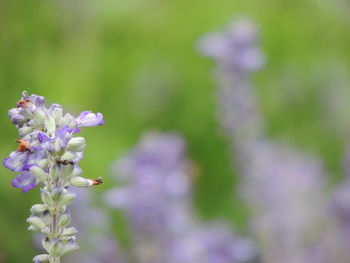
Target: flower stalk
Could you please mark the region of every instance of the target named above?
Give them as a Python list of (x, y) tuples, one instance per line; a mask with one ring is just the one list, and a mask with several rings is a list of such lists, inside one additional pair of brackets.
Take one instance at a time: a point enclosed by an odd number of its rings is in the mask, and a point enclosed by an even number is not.
[(41, 197), (42, 203), (33, 205), (31, 209), (31, 216), (26, 220), (30, 225), (29, 230), (42, 233), (42, 244), (46, 252), (33, 258), (34, 263), (48, 262), (53, 263), (59, 263), (61, 257), (70, 253), (79, 248), (75, 235), (78, 231), (73, 227), (69, 227), (70, 220), (69, 206), (77, 196), (70, 191), (70, 187), (89, 187), (103, 183), (101, 178), (93, 180), (81, 177), (82, 171), (78, 165), (83, 156), (86, 144), (84, 137), (72, 137), (80, 131), (80, 127), (90, 127), (104, 124), (102, 113), (95, 114), (89, 111), (82, 112), (76, 119), (68, 113), (64, 115), (62, 107), (56, 103), (46, 109), (44, 97), (34, 95), (28, 96), (26, 92), (23, 92), (21, 100), (17, 103), (17, 107), (9, 110), (9, 117), (19, 130), (18, 149), (12, 152), (9, 157), (3, 160), (3, 165), (19, 175), (12, 181), (12, 185), (17, 188), (21, 188), (24, 193), (41, 184)]

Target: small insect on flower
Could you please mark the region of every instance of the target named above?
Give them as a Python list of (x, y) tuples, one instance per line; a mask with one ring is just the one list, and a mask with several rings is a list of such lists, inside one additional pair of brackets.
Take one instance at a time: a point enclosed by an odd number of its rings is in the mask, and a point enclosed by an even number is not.
[(28, 99), (23, 99), (17, 102), (17, 104), (16, 104), (18, 108), (27, 108), (33, 105), (32, 101), (31, 100), (27, 98)]
[(18, 142), (19, 144), (17, 151), (21, 152), (30, 151), (29, 144), (29, 142), (22, 140), (16, 140), (17, 144)]

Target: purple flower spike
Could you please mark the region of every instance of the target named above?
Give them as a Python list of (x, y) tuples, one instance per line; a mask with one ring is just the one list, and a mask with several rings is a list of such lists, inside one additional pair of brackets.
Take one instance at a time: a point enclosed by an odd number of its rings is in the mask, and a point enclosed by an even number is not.
[(23, 192), (26, 192), (36, 187), (36, 181), (35, 177), (31, 175), (29, 171), (24, 171), (12, 180), (12, 185), (17, 188), (21, 188)]
[(26, 220), (30, 225), (28, 230), (40, 232), (44, 235), (42, 244), (48, 253), (38, 255), (33, 258), (33, 262), (46, 262), (50, 261), (60, 262), (60, 258), (80, 248), (75, 242), (77, 230), (68, 226), (70, 222), (68, 207), (77, 196), (69, 191), (70, 186), (79, 187), (91, 187), (102, 183), (102, 178), (92, 179), (81, 177), (82, 172), (78, 165), (83, 156), (86, 144), (85, 137), (73, 137), (79, 130), (78, 123), (81, 127), (101, 125), (103, 121), (102, 114), (95, 114), (88, 112), (80, 116), (77, 121), (73, 116), (68, 113), (64, 114), (62, 106), (58, 104), (54, 104), (48, 107), (45, 106), (45, 98), (37, 95), (29, 95), (24, 91), (21, 98), (17, 103), (16, 107), (9, 111), (9, 118), (17, 126), (19, 138), (15, 141), (19, 144), (17, 150), (12, 152), (9, 157), (3, 160), (3, 165), (14, 172), (19, 173), (12, 181), (12, 186), (26, 192), (32, 189), (37, 185), (41, 185), (41, 204), (35, 204), (31, 209), (31, 216)]
[(100, 113), (95, 114), (90, 111), (84, 111), (75, 119), (78, 127), (92, 127), (104, 124), (103, 115)]
[(258, 38), (256, 29), (254, 23), (246, 19), (241, 19), (233, 23), (232, 23), (220, 33), (214, 33), (206, 36), (201, 39), (198, 46), (199, 51), (206, 56), (215, 58), (222, 67), (244, 72), (252, 72), (261, 68), (264, 64), (265, 58), (258, 46)]

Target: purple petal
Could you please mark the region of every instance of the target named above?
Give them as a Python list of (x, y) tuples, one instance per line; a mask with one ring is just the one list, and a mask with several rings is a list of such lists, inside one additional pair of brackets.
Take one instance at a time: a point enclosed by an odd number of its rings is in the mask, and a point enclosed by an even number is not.
[(100, 113), (95, 114), (90, 111), (84, 111), (75, 119), (78, 127), (92, 127), (104, 124), (103, 115)]
[(30, 152), (22, 152), (14, 151), (10, 154), (9, 158), (5, 158), (3, 161), (3, 165), (8, 169), (9, 169), (14, 172), (19, 172), (23, 171), (23, 168), (26, 164), (30, 154)]
[(40, 96), (33, 94), (28, 98), (34, 103), (35, 106), (39, 107), (44, 106), (45, 102), (45, 98), (42, 96)]
[(31, 175), (29, 171), (24, 171), (12, 180), (12, 186), (16, 188), (21, 188), (23, 192), (26, 192), (32, 189), (36, 186), (36, 181), (35, 177)]
[(39, 132), (37, 137), (39, 142), (40, 143), (44, 143), (51, 140), (51, 139), (46, 133), (40, 132)]

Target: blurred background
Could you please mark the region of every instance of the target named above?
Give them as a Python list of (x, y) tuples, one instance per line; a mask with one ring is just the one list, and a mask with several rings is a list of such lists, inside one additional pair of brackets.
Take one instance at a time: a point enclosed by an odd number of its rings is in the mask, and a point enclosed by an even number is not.
[[(267, 124), (267, 133), (271, 138), (281, 140), (321, 159), (329, 175), (327, 188), (332, 189), (343, 177), (343, 156), (349, 139), (350, 125), (349, 87), (350, 59), (350, 5), (348, 1), (296, 0), (292, 1), (262, 0), (191, 0), (132, 0), (128, 1), (112, 0), (29, 0), (0, 0), (0, 89), (1, 93), (0, 114), (0, 157), (5, 158), (15, 147), (16, 129), (7, 118), (7, 111), (18, 101), (23, 90), (44, 96), (49, 103), (59, 103), (75, 116), (85, 109), (104, 113), (105, 126), (82, 131), (88, 142), (84, 160), (80, 163), (87, 177), (103, 176), (105, 183), (93, 191), (96, 206), (102, 206), (99, 195), (116, 184), (111, 178), (109, 169), (112, 162), (135, 145), (145, 130), (175, 131), (182, 134), (187, 145), (188, 154), (198, 174), (194, 186), (193, 204), (196, 212), (204, 221), (219, 218), (225, 219), (243, 236), (247, 231), (249, 214), (239, 194), (237, 175), (232, 170), (231, 154), (227, 139), (221, 131), (216, 115), (215, 84), (212, 77), (214, 63), (197, 52), (195, 46), (199, 37), (222, 28), (230, 19), (243, 15), (248, 16), (258, 25), (263, 50), (267, 58), (266, 67), (252, 76)], [(0, 262), (28, 262), (36, 253), (26, 222), (31, 205), (39, 201), (39, 188), (24, 194), (10, 185), (15, 174), (0, 166)], [(122, 217), (113, 211), (113, 233), (123, 242), (127, 235)]]

